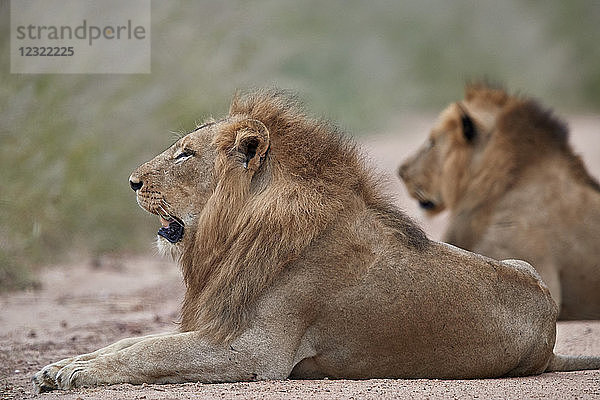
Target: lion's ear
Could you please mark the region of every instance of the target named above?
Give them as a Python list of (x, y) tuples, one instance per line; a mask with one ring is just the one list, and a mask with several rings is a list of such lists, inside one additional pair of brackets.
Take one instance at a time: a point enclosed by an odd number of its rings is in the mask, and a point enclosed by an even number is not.
[(268, 130), (264, 124), (257, 120), (249, 119), (242, 122), (236, 131), (235, 150), (242, 155), (243, 163), (244, 168), (255, 171), (261, 166), (266, 156), (270, 146), (270, 139)]
[(461, 111), (461, 122), (463, 134), (467, 142), (472, 143), (476, 136), (477, 136), (477, 132), (476, 127), (473, 121), (463, 106), (457, 103)]

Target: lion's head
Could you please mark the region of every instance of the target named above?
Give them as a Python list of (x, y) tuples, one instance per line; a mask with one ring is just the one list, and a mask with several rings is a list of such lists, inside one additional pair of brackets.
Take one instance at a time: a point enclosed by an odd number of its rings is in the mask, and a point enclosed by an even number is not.
[(130, 177), (130, 183), (142, 208), (158, 216), (162, 225), (158, 233), (160, 245), (179, 258), (187, 288), (182, 311), (182, 330), (202, 330), (217, 340), (231, 339), (239, 331), (251, 310), (251, 304), (285, 267), (303, 257), (313, 241), (353, 205), (368, 204), (377, 210), (386, 224), (398, 226), (398, 237), (407, 242), (424, 243), (424, 233), (405, 216), (389, 210), (387, 200), (382, 200), (374, 182), (353, 144), (338, 133), (330, 124), (308, 117), (292, 95), (278, 90), (265, 90), (234, 98), (228, 115), (222, 119), (204, 124), (179, 140), (163, 153), (138, 168)]
[(161, 154), (137, 168), (130, 177), (130, 186), (136, 192), (137, 202), (144, 209), (158, 216), (162, 226), (158, 232), (158, 247), (163, 251), (174, 254), (181, 254), (183, 243), (190, 240), (197, 225), (198, 216), (208, 200), (213, 189), (214, 182), (214, 165), (216, 158), (216, 149), (212, 142), (217, 123), (212, 122), (203, 125), (179, 140)]
[(528, 168), (537, 166), (539, 161), (548, 157), (567, 157), (572, 165), (584, 179), (590, 179), (583, 167), (579, 158), (573, 154), (568, 142), (568, 130), (563, 123), (532, 99), (507, 94), (505, 90), (482, 83), (467, 85), (464, 100), (449, 105), (440, 115), (426, 142), (416, 154), (408, 158), (399, 168), (398, 173), (403, 180), (409, 192), (428, 214), (435, 214), (445, 209), (457, 212), (461, 210), (487, 207), (510, 188)]
[(496, 118), (506, 103), (508, 98), (502, 90), (480, 86), (468, 86), (465, 101), (453, 103), (443, 110), (429, 136), (418, 152), (403, 162), (398, 171), (410, 194), (419, 201), (420, 206), (429, 214), (436, 214), (447, 208), (453, 208), (472, 181), (473, 175), (472, 164), (478, 160), (473, 156), (484, 151), (488, 144), (492, 133)]
[(264, 161), (269, 145), (269, 135), (265, 126), (260, 122), (247, 117), (236, 116), (217, 121), (206, 122), (183, 137), (161, 154), (137, 168), (130, 177), (130, 186), (135, 190), (138, 204), (144, 209), (158, 216), (162, 226), (158, 231), (157, 245), (161, 251), (177, 258), (182, 255), (185, 247), (193, 242), (202, 212), (215, 190), (223, 175), (231, 169), (236, 169), (240, 176), (247, 178), (247, 184), (258, 185), (254, 175)]

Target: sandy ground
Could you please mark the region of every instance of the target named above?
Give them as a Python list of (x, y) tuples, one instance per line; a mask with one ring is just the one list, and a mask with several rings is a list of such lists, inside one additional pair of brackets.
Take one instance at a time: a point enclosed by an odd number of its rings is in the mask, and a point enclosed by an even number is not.
[[(477, 380), (394, 380), (384, 379), (360, 381), (336, 380), (262, 382), (206, 385), (193, 383), (181, 385), (123, 385), (34, 395), (30, 382), (31, 375), (45, 365), (65, 357), (91, 351), (125, 337), (175, 330), (179, 304), (183, 293), (179, 271), (174, 264), (157, 256), (107, 258), (44, 269), (39, 277), (43, 287), (39, 290), (0, 295), (0, 399), (38, 398), (43, 399), (212, 399), (255, 398), (266, 399), (289, 398), (297, 399), (354, 398), (359, 399), (402, 398), (479, 398), (502, 399), (547, 398), (600, 398), (600, 371), (543, 374), (539, 376), (522, 378)], [(439, 239), (445, 223), (444, 215), (429, 221), (423, 218), (413, 202), (408, 199), (401, 185), (393, 175), (399, 160), (419, 146), (432, 121), (431, 116), (398, 121), (407, 135), (400, 138), (392, 133), (372, 136), (362, 142), (364, 148), (377, 164), (377, 168), (388, 178), (390, 191), (396, 195), (398, 204), (421, 223), (432, 238)], [(567, 354), (600, 355), (600, 321), (558, 323), (556, 351)], [(594, 175), (600, 177), (600, 117), (577, 117), (571, 120), (573, 145), (583, 156)]]

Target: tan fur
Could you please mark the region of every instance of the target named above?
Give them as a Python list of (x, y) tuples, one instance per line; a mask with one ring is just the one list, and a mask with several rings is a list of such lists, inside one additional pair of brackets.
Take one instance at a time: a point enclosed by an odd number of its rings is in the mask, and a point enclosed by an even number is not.
[[(140, 205), (150, 212), (185, 222), (184, 238), (175, 244), (159, 239), (165, 252), (178, 255), (187, 289), (182, 309), (181, 333), (128, 339), (95, 352), (50, 364), (33, 377), (36, 390), (120, 383), (213, 382), (267, 379), (338, 377), (343, 378), (408, 377), (455, 378), (491, 377), (542, 373), (553, 359), (556, 309), (547, 289), (527, 263), (516, 261), (499, 262), (428, 240), (422, 231), (384, 196), (354, 146), (327, 123), (308, 118), (294, 99), (277, 90), (257, 92), (234, 99), (229, 113), (224, 119), (202, 126), (135, 171), (130, 178)], [(589, 368), (600, 365), (599, 359), (572, 362), (552, 362), (554, 367)]]
[[(532, 263), (549, 286), (554, 298), (561, 306), (560, 317), (564, 319), (600, 318), (600, 261), (597, 255), (600, 244), (600, 187), (595, 179), (589, 175), (581, 159), (574, 154), (568, 142), (568, 131), (565, 124), (530, 98), (507, 95), (503, 89), (478, 83), (467, 86), (464, 101), (452, 104), (442, 113), (425, 147), (404, 162), (398, 171), (410, 193), (434, 214), (445, 209), (450, 210), (450, 221), (444, 240), (457, 246), (496, 258), (517, 257)], [(477, 134), (472, 142), (465, 139), (461, 119), (465, 112), (475, 123)]]

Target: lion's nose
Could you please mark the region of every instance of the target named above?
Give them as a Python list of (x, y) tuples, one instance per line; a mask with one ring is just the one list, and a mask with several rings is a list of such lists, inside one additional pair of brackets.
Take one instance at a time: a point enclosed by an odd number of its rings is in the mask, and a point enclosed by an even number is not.
[(135, 191), (139, 190), (143, 186), (143, 182), (138, 179), (132, 177), (131, 179), (130, 177), (129, 183), (132, 189)]

